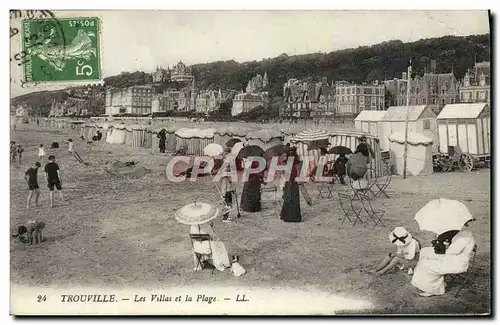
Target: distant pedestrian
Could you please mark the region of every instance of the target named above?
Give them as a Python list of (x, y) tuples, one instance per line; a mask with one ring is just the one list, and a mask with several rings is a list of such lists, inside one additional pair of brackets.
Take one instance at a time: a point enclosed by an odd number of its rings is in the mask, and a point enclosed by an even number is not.
[(60, 174), (60, 169), (58, 165), (55, 161), (55, 156), (51, 154), (48, 158), (49, 162), (45, 166), (44, 171), (45, 169), (45, 175), (48, 187), (50, 191), (49, 195), (50, 201), (50, 207), (54, 207), (54, 199), (53, 195), (54, 187), (58, 190), (60, 199), (64, 201), (62, 193), (62, 184)]
[(11, 163), (15, 162), (16, 160), (17, 155), (17, 151), (16, 142), (15, 141), (11, 141), (10, 144), (10, 159)]
[(38, 151), (39, 160), (42, 161), (45, 157), (45, 151), (42, 143), (41, 145), (40, 143), (39, 148), (39, 153)]
[(37, 123), (38, 128), (40, 126), (40, 122), (38, 118), (36, 121)]
[(38, 182), (38, 170), (41, 166), (40, 162), (35, 162), (34, 167), (30, 167), (25, 173), (25, 179), (28, 183), (29, 193), (27, 201), (27, 208), (29, 209), (31, 201), (33, 194), (35, 194), (35, 205), (38, 205), (38, 200), (40, 192)]
[(18, 161), (20, 165), (21, 164), (22, 156), (22, 154), (24, 150), (24, 148), (22, 148), (21, 144), (17, 144), (17, 147), (16, 152), (18, 157)]
[(74, 148), (74, 144), (71, 138), (69, 138), (68, 141), (68, 150), (70, 154), (73, 154)]

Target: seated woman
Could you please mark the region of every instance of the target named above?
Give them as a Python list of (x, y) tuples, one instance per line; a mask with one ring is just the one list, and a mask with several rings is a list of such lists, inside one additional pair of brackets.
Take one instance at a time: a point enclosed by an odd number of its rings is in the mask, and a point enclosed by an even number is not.
[(366, 144), (361, 143), (357, 148), (353, 155), (349, 159), (346, 164), (346, 171), (348, 176), (354, 180), (358, 180), (363, 178), (365, 174), (368, 167), (368, 163), (370, 154), (370, 152)]
[(348, 161), (348, 159), (345, 154), (340, 154), (339, 156), (334, 163), (334, 164), (332, 169), (334, 174), (336, 174), (339, 179), (341, 184), (345, 185), (346, 184), (344, 178), (346, 174), (346, 165)]
[(217, 236), (213, 228), (213, 222), (197, 225), (191, 225), (190, 234), (203, 234), (211, 236), (209, 241), (199, 241), (193, 240), (193, 255), (195, 266), (194, 270), (198, 271), (204, 267), (198, 263), (197, 253), (202, 255), (201, 260), (214, 266), (218, 271), (223, 271), (231, 266), (228, 253), (224, 245)]
[[(443, 295), (445, 292), (445, 285), (444, 276), (447, 274), (459, 274), (467, 271), (475, 243), (473, 234), (467, 230), (462, 230), (454, 236), (444, 254), (436, 254), (433, 247), (426, 247), (421, 250), (420, 255), (420, 259), (415, 268), (414, 274), (412, 279), (411, 284), (422, 291), (419, 295), (426, 297), (437, 295)], [(471, 219), (465, 223), (464, 227), (466, 227), (475, 219)]]

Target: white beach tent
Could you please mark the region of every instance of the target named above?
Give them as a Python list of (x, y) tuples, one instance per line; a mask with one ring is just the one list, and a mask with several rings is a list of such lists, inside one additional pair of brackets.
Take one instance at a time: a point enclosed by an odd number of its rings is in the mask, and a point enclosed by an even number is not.
[(386, 111), (374, 110), (362, 110), (354, 120), (355, 128), (363, 132), (365, 132), (377, 137), (382, 134), (382, 123), (380, 123), (383, 117), (386, 113)]
[[(411, 132), (420, 133), (425, 135), (433, 140), (433, 151), (438, 153), (439, 136), (438, 138), (437, 122), (436, 115), (428, 105), (419, 105), (415, 106), (409, 106), (408, 131)], [(408, 106), (391, 106), (386, 112), (381, 121), (382, 133), (379, 137), (382, 150), (389, 150), (389, 135), (396, 132), (405, 132), (405, 121), (408, 110)]]
[(475, 155), (490, 155), (490, 128), (491, 124), (490, 117), (490, 106), (486, 103), (461, 103), (459, 104), (450, 104), (445, 106), (437, 117), (439, 132), (439, 143), (440, 141), (439, 151), (443, 153), (448, 153), (448, 146), (455, 146), (458, 144), (463, 152)]
[[(433, 173), (433, 164), (432, 139), (420, 133), (408, 132), (408, 139), (407, 164), (406, 169), (408, 174), (413, 176), (422, 175), (427, 175)], [(404, 168), (404, 154), (405, 132), (396, 132), (389, 135), (390, 148), (393, 172), (402, 176)]]

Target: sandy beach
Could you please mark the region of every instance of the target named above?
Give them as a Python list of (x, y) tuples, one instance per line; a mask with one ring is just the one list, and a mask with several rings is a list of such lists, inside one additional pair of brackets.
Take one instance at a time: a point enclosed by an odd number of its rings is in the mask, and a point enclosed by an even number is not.
[[(165, 168), (170, 158), (169, 154), (152, 153), (151, 149), (114, 145), (102, 141), (89, 145), (74, 134), (21, 124), (11, 134), (11, 139), (22, 144), (25, 150), (21, 166), (11, 163), (10, 176), (11, 228), (30, 219), (44, 220), (47, 225), (43, 235), (47, 238), (42, 244), (30, 246), (11, 241), (11, 281), (15, 284), (31, 285), (132, 286), (161, 286), (210, 285), (239, 287), (318, 290), (351, 299), (361, 298), (371, 302), (374, 307), (362, 313), (420, 313), (443, 314), (485, 313), (490, 311), (490, 263), (491, 259), (490, 208), (490, 169), (483, 169), (466, 172), (438, 173), (404, 179), (395, 175), (387, 192), (391, 198), (378, 198), (374, 204), (386, 211), (383, 220), (386, 226), (373, 228), (341, 223), (343, 215), (337, 196), (319, 199), (315, 184), (306, 184), (314, 200), (312, 207), (301, 202), (303, 222), (290, 225), (279, 220), (272, 193), (263, 193), (263, 213), (244, 214), (236, 223), (224, 224), (219, 217), (215, 222), (215, 229), (231, 254), (237, 254), (248, 273), (240, 278), (233, 277), (230, 272), (193, 271), (189, 227), (174, 220), (174, 211), (197, 200), (209, 203), (221, 201), (210, 178), (177, 184), (166, 182)], [(404, 272), (396, 271), (381, 277), (375, 277), (363, 271), (376, 263), (386, 254), (396, 250), (387, 239), (393, 227), (404, 226), (425, 246), (429, 246), (434, 234), (420, 231), (413, 215), (429, 201), (441, 197), (464, 201), (477, 221), (470, 226), (479, 249), (470, 284), (455, 298), (455, 287), (443, 296), (428, 298), (419, 297), (410, 283), (411, 277)], [(56, 207), (49, 208), (48, 190), (43, 175), (44, 160), (38, 176), (41, 190), (40, 205), (26, 210), (27, 187), (23, 174), (37, 159), (38, 147), (43, 142), (47, 155), (54, 154), (61, 169), (63, 190), (66, 200), (62, 203), (55, 194)], [(105, 170), (115, 160), (140, 162), (136, 169)], [(75, 141), (75, 149), (89, 165), (80, 164), (67, 152), (67, 144), (62, 143), (70, 137)], [(346, 192), (349, 188), (336, 183), (334, 191)], [(60, 149), (47, 149), (54, 140), (61, 144)], [(344, 313), (360, 313), (347, 309)]]

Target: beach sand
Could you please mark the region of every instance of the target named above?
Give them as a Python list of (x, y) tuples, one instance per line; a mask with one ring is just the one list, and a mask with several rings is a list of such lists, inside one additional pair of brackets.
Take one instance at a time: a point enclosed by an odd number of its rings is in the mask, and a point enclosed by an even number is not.
[[(240, 262), (248, 272), (241, 278), (233, 277), (230, 272), (212, 272), (205, 270), (194, 274), (188, 227), (174, 220), (174, 211), (195, 200), (211, 203), (221, 201), (209, 177), (197, 182), (170, 183), (165, 180), (165, 169), (170, 155), (152, 154), (152, 149), (136, 148), (102, 142), (89, 146), (75, 134), (22, 124), (11, 135), (11, 139), (22, 144), (25, 149), (22, 166), (11, 165), (11, 228), (30, 219), (44, 220), (47, 224), (44, 234), (46, 241), (39, 245), (29, 246), (11, 241), (11, 283), (37, 286), (67, 285), (136, 287), (147, 286), (170, 287), (190, 285), (254, 287), (319, 290), (348, 298), (358, 298), (370, 301), (375, 307), (368, 313), (487, 313), (490, 308), (490, 245), (490, 169), (484, 169), (467, 172), (439, 173), (405, 179), (395, 175), (387, 192), (392, 197), (377, 199), (375, 205), (387, 211), (383, 219), (386, 226), (373, 228), (341, 223), (343, 215), (336, 196), (329, 199), (319, 199), (314, 184), (306, 185), (315, 202), (311, 207), (301, 202), (303, 223), (282, 223), (275, 211), (273, 193), (263, 194), (263, 213), (244, 214), (236, 223), (227, 224), (215, 219), (215, 229), (231, 254), (240, 255)], [(413, 215), (428, 201), (440, 197), (462, 200), (477, 220), (470, 228), (476, 237), (478, 252), (470, 284), (455, 298), (456, 287), (444, 296), (429, 298), (418, 297), (410, 283), (411, 277), (400, 271), (377, 278), (362, 271), (396, 249), (388, 240), (388, 234), (394, 227), (404, 226), (425, 246), (429, 246), (434, 234), (419, 231)], [(23, 178), (25, 170), (36, 160), (39, 143), (44, 143), (47, 157), (53, 153), (61, 169), (65, 203), (55, 195), (56, 207), (49, 209), (48, 194), (43, 174), (44, 161), (39, 172), (39, 182), (41, 189), (40, 206), (26, 209), (27, 185)], [(140, 161), (139, 166), (148, 169), (109, 172), (105, 166), (115, 161)], [(68, 154), (67, 145), (61, 143), (69, 137), (73, 138), (75, 149), (89, 165), (80, 164)], [(58, 149), (47, 149), (54, 140), (63, 145)], [(347, 187), (336, 184), (334, 191), (347, 191)]]

